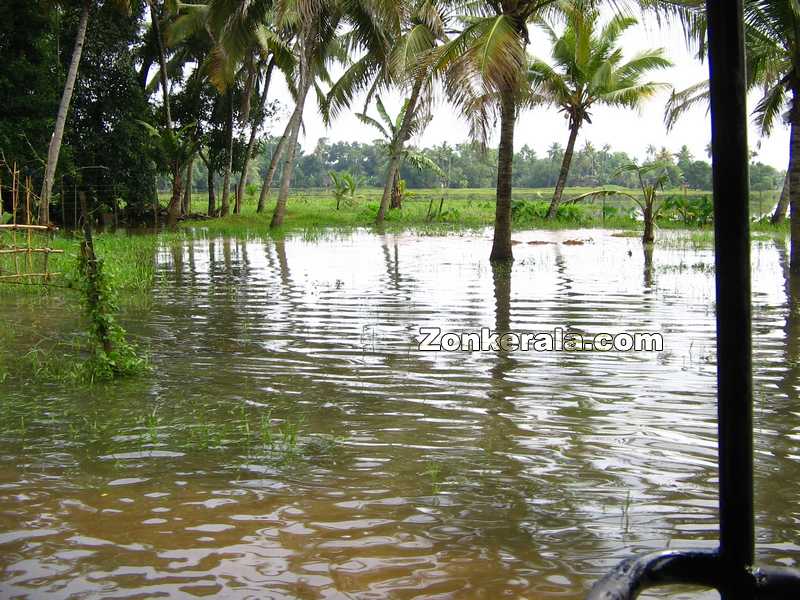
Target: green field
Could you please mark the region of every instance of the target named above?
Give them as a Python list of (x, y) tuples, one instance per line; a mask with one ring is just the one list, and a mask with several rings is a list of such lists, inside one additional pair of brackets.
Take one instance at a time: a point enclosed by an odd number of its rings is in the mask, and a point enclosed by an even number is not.
[[(552, 188), (521, 188), (512, 191), (514, 229), (551, 229), (577, 227), (605, 227), (636, 230), (642, 226), (635, 217), (635, 203), (623, 196), (586, 199), (574, 204), (568, 200), (598, 188), (568, 188), (565, 192), (565, 201), (556, 220), (546, 220), (544, 216), (553, 193)], [(385, 227), (390, 230), (409, 229), (428, 231), (483, 228), (494, 225), (495, 191), (491, 189), (418, 189), (409, 191), (401, 209), (389, 211)], [(368, 227), (373, 225), (381, 194), (380, 188), (361, 189), (351, 201), (344, 201), (338, 211), (331, 192), (323, 189), (304, 189), (292, 191), (288, 203), (284, 231), (303, 231), (328, 227)], [(232, 235), (259, 235), (268, 225), (274, 205), (274, 196), (262, 215), (256, 214), (257, 196), (245, 196), (242, 214), (202, 222), (202, 226), (210, 231)], [(688, 221), (676, 210), (667, 210), (659, 221), (659, 228), (706, 228), (710, 223)], [(751, 199), (751, 211), (754, 216), (768, 213), (776, 203), (778, 191), (770, 193), (755, 193)], [(711, 192), (691, 190), (664, 190), (661, 197), (684, 199), (690, 202), (710, 201)], [(191, 214), (205, 214), (207, 207), (206, 193), (194, 193), (192, 199)], [(636, 195), (637, 190), (609, 187), (605, 189), (619, 189)], [(162, 207), (168, 202), (168, 194), (161, 194)], [(772, 226), (755, 223), (755, 228)], [(183, 226), (191, 226), (191, 220)]]

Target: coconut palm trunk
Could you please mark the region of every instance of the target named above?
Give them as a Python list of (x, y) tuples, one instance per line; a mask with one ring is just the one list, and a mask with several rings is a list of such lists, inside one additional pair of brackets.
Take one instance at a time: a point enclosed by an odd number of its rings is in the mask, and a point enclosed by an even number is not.
[[(157, 42), (159, 65), (159, 71), (165, 115), (165, 126), (171, 132), (175, 131), (171, 113), (170, 92), (168, 77), (166, 56), (162, 34), (159, 21), (159, 12), (156, 7), (154, 0), (147, 0), (149, 7), (153, 32)], [(167, 208), (167, 225), (172, 228), (177, 222), (180, 215), (182, 203), (182, 176), (181, 172), (182, 166), (176, 156), (172, 161), (171, 166), (172, 190), (171, 198)]]
[(47, 161), (41, 195), (39, 214), (40, 224), (49, 224), (49, 207), (51, 199), (57, 165), (67, 117), (77, 77), (78, 69), (84, 46), (90, 13), (90, 2), (85, 0), (83, 6), (72, 56), (64, 88), (60, 102), (53, 134), (49, 145)]
[(186, 174), (183, 201), (181, 208), (182, 217), (188, 215), (191, 211), (191, 200), (192, 190), (194, 158), (193, 157), (188, 160), (186, 170)]
[(285, 216), (290, 184), (292, 179), (297, 143), (306, 97), (311, 84), (311, 74), (307, 62), (301, 72), (301, 83), (297, 98), (295, 109), (290, 120), (289, 138), (285, 140), (287, 144), (279, 194), (271, 222), (270, 227), (274, 228), (282, 226)]
[(163, 40), (160, 27), (158, 10), (156, 8), (154, 0), (147, 0), (150, 12), (153, 31), (157, 42), (159, 66), (160, 70), (159, 74), (162, 91), (165, 115), (167, 129), (173, 130), (173, 125), (171, 111), (166, 57)]
[(654, 242), (654, 217), (653, 210), (654, 212), (653, 200), (646, 198), (643, 210), (644, 231), (643, 232), (642, 243), (645, 245), (652, 245)]
[(244, 162), (236, 193), (236, 202), (234, 212), (238, 215), (241, 211), (242, 201), (245, 189), (249, 165), (252, 158), (258, 133), (259, 128), (263, 121), (263, 115), (270, 85), (272, 72), (274, 68), (275, 61), (273, 57), (268, 66), (265, 75), (264, 89), (259, 104), (259, 113), (261, 121), (252, 125)]
[(385, 220), (385, 216), (388, 209), (394, 185), (395, 177), (399, 170), (402, 163), (404, 144), (410, 136), (410, 129), (413, 116), (417, 106), (424, 81), (424, 77), (420, 74), (415, 81), (402, 120), (401, 126), (396, 138), (391, 144), (390, 158), (387, 169), (383, 193), (376, 219), (376, 224), (381, 224)]
[(580, 126), (580, 122), (576, 121), (570, 125), (570, 132), (568, 142), (565, 150), (559, 175), (557, 180), (553, 198), (547, 212), (547, 218), (552, 220), (556, 216), (558, 207), (561, 201), (568, 176), (574, 152), (575, 144)]
[(490, 261), (509, 261), (513, 260), (511, 241), (511, 203), (513, 160), (513, 142), (516, 117), (515, 95), (513, 89), (504, 89), (501, 96), (501, 114), (500, 137), (498, 152), (498, 164), (496, 198), (496, 210), (493, 245), (490, 256)]
[[(789, 180), (790, 228), (791, 238), (790, 265), (790, 271), (792, 275), (800, 274), (800, 135), (791, 135), (790, 142)], [(790, 112), (791, 128), (793, 133), (800, 128), (800, 89), (793, 89), (792, 108)]]
[(398, 169), (394, 174), (393, 179), (390, 208), (394, 209), (398, 209), (402, 208), (402, 199), (400, 193), (400, 174)]
[(208, 203), (207, 212), (208, 216), (215, 216), (216, 212), (216, 205), (215, 182), (214, 173), (212, 168), (207, 165), (208, 169), (207, 179), (208, 193)]
[[(790, 177), (791, 177), (791, 160), (784, 180), (784, 184), (782, 190), (779, 200), (771, 219), (771, 224), (777, 224), (782, 223), (786, 215), (789, 204), (791, 193)], [(790, 126), (790, 157), (792, 147), (800, 136), (800, 127), (795, 126), (793, 122)]]
[(784, 178), (784, 181), (779, 199), (774, 211), (770, 219), (771, 224), (781, 224), (785, 218), (789, 203), (790, 184), (788, 171)]
[(267, 174), (264, 179), (261, 190), (258, 203), (257, 212), (262, 213), (265, 208), (266, 202), (269, 196), (271, 185), (280, 160), (286, 147), (286, 141), (289, 135), (290, 127), (291, 123), (289, 123), (273, 152)]
[(220, 216), (224, 217), (229, 215), (230, 211), (230, 205), (229, 201), (230, 191), (230, 186), (233, 162), (233, 132), (234, 122), (232, 89), (229, 89), (227, 101), (228, 103), (228, 111), (226, 127), (226, 161), (223, 176), (223, 183), (221, 201)]

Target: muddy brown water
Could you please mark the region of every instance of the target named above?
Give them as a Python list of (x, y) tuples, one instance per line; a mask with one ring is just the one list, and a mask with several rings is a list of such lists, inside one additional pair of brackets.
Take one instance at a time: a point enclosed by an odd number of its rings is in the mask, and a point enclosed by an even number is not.
[[(0, 383), (0, 597), (11, 598), (580, 598), (598, 576), (632, 551), (714, 546), (717, 534), (713, 253), (665, 234), (648, 267), (639, 241), (601, 231), (519, 232), (511, 275), (489, 268), (490, 235), (433, 236), (356, 234), (281, 241), (200, 240), (158, 251), (158, 282), (148, 301), (127, 303), (122, 322), (151, 355), (153, 373), (134, 380), (80, 389), (54, 383)], [(797, 395), (800, 321), (790, 299), (797, 286), (786, 279), (786, 247), (782, 240), (753, 243), (753, 275), (758, 559), (793, 566), (799, 556), (800, 415)], [(517, 331), (660, 332), (665, 349), (660, 353), (540, 352), (425, 353), (415, 348), (420, 326), (460, 332), (489, 327)], [(44, 321), (74, 328), (75, 308), (58, 296), (44, 300), (6, 297), (4, 315), (14, 314), (19, 325)]]

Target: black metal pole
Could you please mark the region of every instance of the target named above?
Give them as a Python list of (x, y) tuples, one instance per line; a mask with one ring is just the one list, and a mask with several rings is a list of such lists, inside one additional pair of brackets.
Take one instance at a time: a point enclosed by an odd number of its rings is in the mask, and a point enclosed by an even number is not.
[(685, 583), (717, 588), (724, 600), (780, 600), (800, 597), (800, 571), (783, 567), (754, 567), (754, 560), (751, 316), (748, 152), (743, 20), (743, 0), (706, 0), (710, 79), (712, 130), (716, 284), (720, 539), (719, 550), (663, 551), (626, 559), (595, 584), (589, 594), (589, 600), (634, 600), (642, 590), (655, 586)]
[(754, 560), (753, 466), (752, 417), (751, 312), (748, 161), (746, 91), (742, 0), (706, 0), (707, 9), (712, 131), (716, 282), (717, 352), (720, 504), (720, 560), (724, 575), (722, 595), (725, 600), (753, 599), (752, 577), (747, 573)]

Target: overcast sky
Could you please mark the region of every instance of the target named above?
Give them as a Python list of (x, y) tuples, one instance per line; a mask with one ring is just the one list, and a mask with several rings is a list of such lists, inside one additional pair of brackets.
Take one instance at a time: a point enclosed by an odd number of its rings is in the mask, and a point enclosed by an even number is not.
[[(675, 152), (685, 143), (697, 158), (707, 159), (705, 149), (710, 140), (710, 125), (705, 107), (697, 107), (683, 117), (671, 132), (667, 133), (663, 121), (664, 107), (670, 91), (664, 91), (646, 103), (639, 112), (597, 106), (592, 113), (593, 124), (585, 124), (579, 135), (577, 147), (581, 148), (588, 139), (598, 148), (607, 144), (634, 157), (643, 158), (648, 145), (665, 146)], [(630, 28), (621, 39), (627, 58), (644, 49), (663, 47), (674, 64), (673, 68), (655, 73), (652, 79), (670, 84), (679, 90), (707, 78), (707, 65), (700, 64), (686, 47), (680, 27), (676, 25), (659, 28), (654, 23)], [(568, 134), (565, 119), (555, 109), (542, 107), (522, 113), (518, 120), (515, 135), (515, 149), (527, 145), (535, 150), (539, 156), (544, 156), (548, 146), (555, 141), (565, 146)], [(324, 126), (316, 106), (316, 99), (310, 94), (304, 115), (305, 133), (300, 135), (304, 151), (311, 152), (321, 136), (333, 141), (350, 141), (369, 142), (377, 137), (373, 129), (363, 124), (351, 114), (343, 114), (328, 129)], [(417, 146), (432, 146), (446, 141), (452, 145), (468, 140), (468, 127), (457, 111), (441, 100), (435, 107), (433, 120), (426, 130), (411, 141)], [(755, 159), (785, 170), (788, 160), (788, 128), (781, 124), (769, 138), (760, 139), (751, 123), (749, 135), (751, 148), (759, 153)], [(274, 122), (270, 132), (274, 135), (282, 134), (292, 103), (284, 82), (278, 78), (273, 86), (275, 97), (285, 105), (280, 119)], [(547, 37), (538, 30), (533, 30), (529, 53), (549, 59), (549, 46)], [(396, 91), (385, 95), (384, 100), (391, 115), (397, 115), (403, 95)], [(757, 95), (750, 97), (750, 109), (755, 106)], [(359, 111), (363, 99), (353, 104)], [(491, 144), (497, 145), (496, 133)]]

